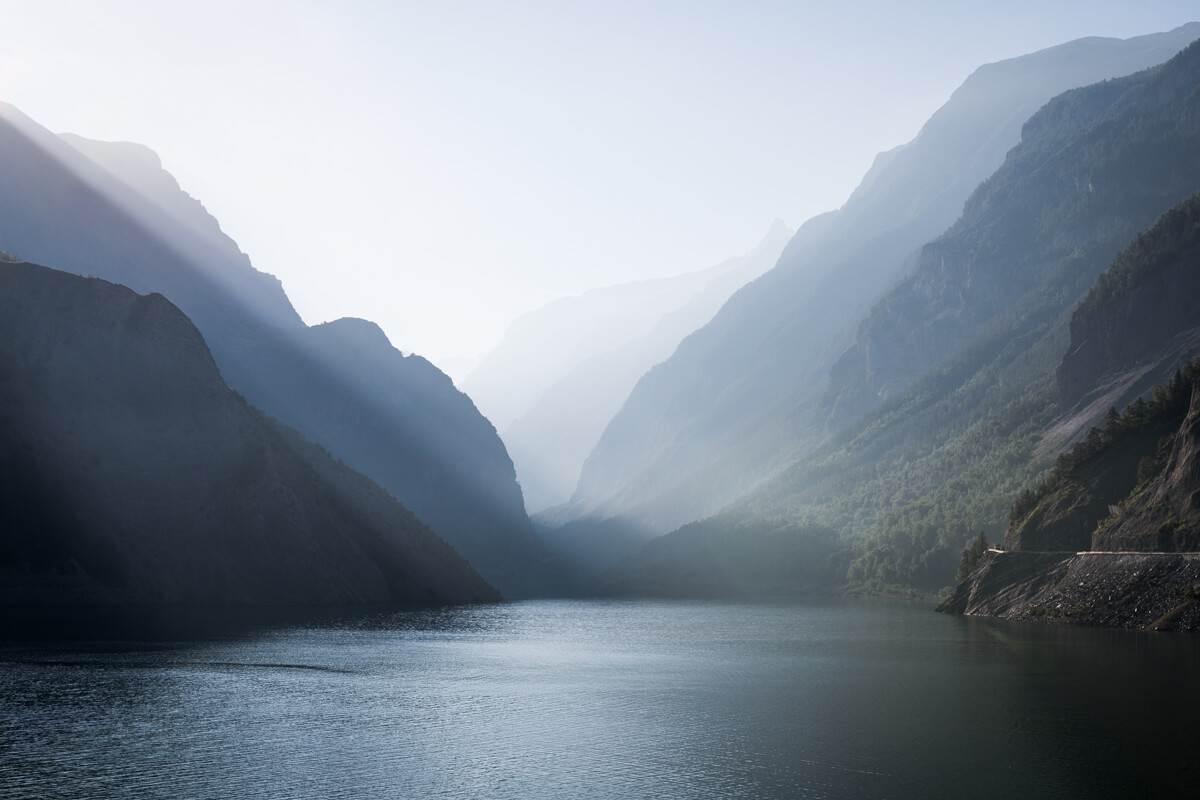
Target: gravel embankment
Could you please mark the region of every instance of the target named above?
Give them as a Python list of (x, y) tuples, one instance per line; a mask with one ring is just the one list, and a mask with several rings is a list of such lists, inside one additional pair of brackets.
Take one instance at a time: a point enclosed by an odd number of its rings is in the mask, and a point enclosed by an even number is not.
[(937, 609), (943, 612), (1062, 623), (1140, 629), (1200, 631), (1200, 553), (1076, 553), (988, 551), (970, 577)]

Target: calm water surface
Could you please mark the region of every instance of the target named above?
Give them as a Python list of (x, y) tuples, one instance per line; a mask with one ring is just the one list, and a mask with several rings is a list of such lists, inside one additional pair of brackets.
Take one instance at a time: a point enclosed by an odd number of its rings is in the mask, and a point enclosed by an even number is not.
[(620, 602), (544, 602), (396, 614), (198, 642), (0, 646), (0, 798), (718, 798), (1149, 797), (1168, 791), (1194, 797), (1200, 775), (1200, 638), (1189, 636), (1076, 629), (943, 617), (924, 606), (867, 601), (804, 605)]

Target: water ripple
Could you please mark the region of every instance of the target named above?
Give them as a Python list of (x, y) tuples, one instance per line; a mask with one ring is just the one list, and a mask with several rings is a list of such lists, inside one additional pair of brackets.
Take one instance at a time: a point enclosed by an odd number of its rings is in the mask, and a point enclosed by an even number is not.
[(904, 606), (847, 603), (799, 607), (671, 603), (536, 603), (390, 615), (270, 632), (246, 639), (164, 645), (69, 645), (0, 647), (0, 798), (523, 798), (752, 798), (1097, 797), (1195, 786), (1192, 727), (1200, 701), (1173, 690), (1194, 678), (1200, 658), (1194, 637), (1143, 638), (1106, 632), (983, 627)]

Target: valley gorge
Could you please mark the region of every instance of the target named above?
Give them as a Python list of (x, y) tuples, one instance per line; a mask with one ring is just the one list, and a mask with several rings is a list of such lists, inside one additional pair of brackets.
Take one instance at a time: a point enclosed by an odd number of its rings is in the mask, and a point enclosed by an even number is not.
[[(290, 452), (326, 453), (382, 491), (460, 554), (505, 599), (576, 596), (795, 597), (846, 591), (948, 595), (962, 547), (978, 533), (1010, 542), (1003, 552), (1060, 552), (1091, 547), (1077, 527), (1060, 542), (1054, 526), (1005, 526), (1012, 502), (1040, 482), (1107, 412), (1147, 397), (1196, 355), (1200, 337), (1190, 298), (1195, 295), (1195, 193), (1200, 186), (1194, 103), (1199, 26), (1126, 40), (1088, 38), (978, 69), (908, 144), (881, 154), (844, 206), (789, 231), (778, 222), (755, 251), (702, 272), (599, 290), (551, 305), (514, 325), (510, 338), (463, 382), (491, 418), (427, 359), (399, 351), (375, 322), (350, 318), (306, 326), (273, 276), (262, 273), (145, 147), (50, 133), (10, 105), (0, 109), (0, 158), (8, 169), (0, 193), (0, 246), (15, 258), (163, 296), (195, 323), (223, 381), (272, 429), (297, 432)], [(402, 597), (374, 591), (326, 596), (328, 602)], [(1125, 521), (1126, 528), (1167, 525), (1145, 509)], [(1166, 434), (1157, 428), (1137, 439), (1137, 461)], [(1112, 479), (1127, 492), (1135, 470), (1128, 455)], [(1188, 550), (1190, 518), (1178, 518), (1180, 548)], [(1077, 514), (1113, 504), (1067, 502)]]
[(1188, 3), (840, 4), (254, 3), (8, 3), (0, 59), (0, 800), (85, 797), (100, 800), (395, 798), (582, 800), (1092, 800), (1190, 797), (1199, 783), (1200, 571), (1200, 20)]

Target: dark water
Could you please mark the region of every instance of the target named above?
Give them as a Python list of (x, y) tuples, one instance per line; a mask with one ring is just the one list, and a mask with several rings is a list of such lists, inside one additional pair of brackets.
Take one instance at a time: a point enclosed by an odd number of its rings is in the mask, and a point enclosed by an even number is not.
[(1200, 752), (1200, 638), (1009, 624), (936, 615), (925, 606), (850, 601), (796, 606), (671, 603), (544, 602), (395, 615), (216, 640), (168, 644), (0, 646), (0, 798), (959, 798), (1196, 796)]

